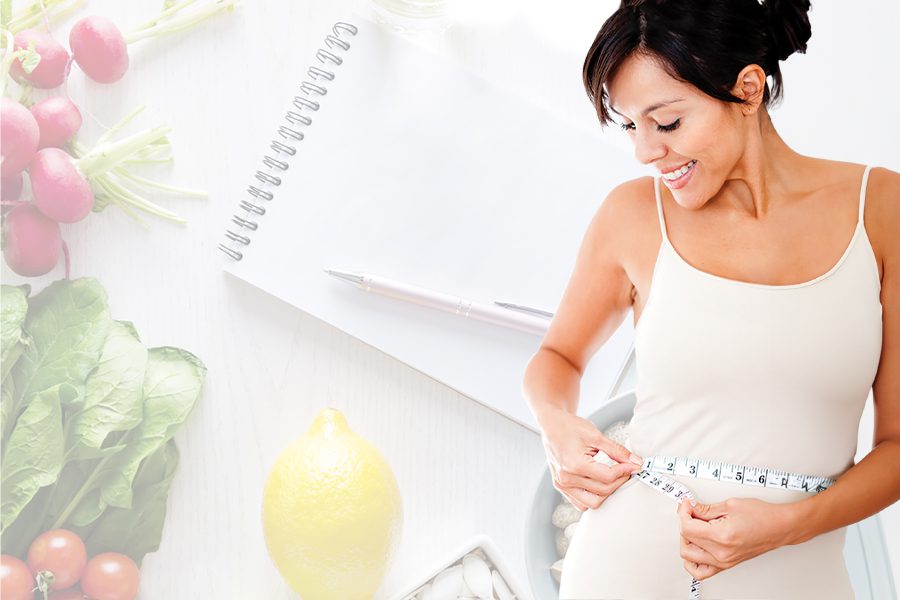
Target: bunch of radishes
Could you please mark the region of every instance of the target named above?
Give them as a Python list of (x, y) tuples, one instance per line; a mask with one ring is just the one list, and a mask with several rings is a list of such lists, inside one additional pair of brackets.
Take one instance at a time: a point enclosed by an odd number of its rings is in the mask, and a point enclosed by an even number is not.
[[(38, 0), (13, 15), (9, 9), (9, 0), (3, 0), (3, 25), (2, 98), (0, 102), (0, 199), (3, 205), (3, 255), (9, 267), (22, 276), (40, 276), (50, 271), (64, 254), (69, 277), (68, 253), (59, 225), (75, 223), (113, 203), (141, 222), (134, 208), (183, 224), (185, 219), (142, 198), (141, 191), (152, 190), (203, 197), (206, 193), (164, 185), (132, 173), (130, 165), (171, 161), (167, 126), (153, 127), (115, 141), (112, 137), (142, 110), (142, 106), (104, 133), (90, 148), (76, 138), (82, 124), (82, 115), (75, 103), (63, 92), (49, 95), (36, 102), (31, 101), (32, 89), (50, 90), (66, 85), (73, 61), (88, 78), (105, 85), (122, 79), (129, 66), (128, 44), (142, 39), (186, 29), (219, 12), (233, 9), (238, 0), (220, 0), (185, 10), (198, 0), (170, 1), (159, 15), (124, 36), (111, 21), (99, 16), (87, 16), (74, 24), (69, 33), (69, 52), (49, 32), (50, 21), (72, 10), (82, 0)], [(10, 78), (19, 85), (19, 101), (6, 97)], [(23, 197), (25, 173), (30, 184), (30, 200)]]

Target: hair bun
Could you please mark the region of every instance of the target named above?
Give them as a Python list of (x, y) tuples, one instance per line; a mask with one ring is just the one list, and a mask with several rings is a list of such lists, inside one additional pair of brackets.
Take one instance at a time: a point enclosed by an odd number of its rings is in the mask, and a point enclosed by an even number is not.
[(811, 38), (811, 27), (808, 16), (810, 5), (809, 0), (761, 0), (771, 33), (774, 54), (778, 60), (785, 60), (795, 52), (806, 53), (806, 42)]

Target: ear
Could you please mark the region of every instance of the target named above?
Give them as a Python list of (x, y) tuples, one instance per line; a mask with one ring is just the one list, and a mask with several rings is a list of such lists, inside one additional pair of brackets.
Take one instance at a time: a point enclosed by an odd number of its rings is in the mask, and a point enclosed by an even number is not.
[(745, 104), (740, 106), (742, 114), (748, 116), (757, 112), (762, 102), (766, 83), (766, 75), (763, 69), (759, 65), (753, 64), (748, 65), (739, 73), (734, 86), (731, 91), (732, 94), (746, 100)]

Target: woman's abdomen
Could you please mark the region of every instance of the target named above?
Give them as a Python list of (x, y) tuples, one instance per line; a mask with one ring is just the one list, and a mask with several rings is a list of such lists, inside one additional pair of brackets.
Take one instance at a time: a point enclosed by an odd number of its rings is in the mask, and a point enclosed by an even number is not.
[[(676, 501), (634, 478), (621, 486), (596, 509), (584, 511), (572, 538), (564, 561), (559, 600), (645, 599), (686, 598), (692, 577), (685, 569), (680, 554), (680, 526)], [(809, 598), (852, 600), (853, 594), (843, 557), (846, 529), (842, 528), (817, 537), (803, 544), (781, 547), (748, 560), (703, 581), (701, 591), (703, 599), (744, 598), (798, 599)], [(755, 498), (774, 503), (794, 502), (808, 497), (808, 493), (770, 488), (758, 488), (717, 481), (703, 480), (682, 476), (669, 476), (690, 489), (697, 501), (708, 504), (720, 502), (733, 497)]]

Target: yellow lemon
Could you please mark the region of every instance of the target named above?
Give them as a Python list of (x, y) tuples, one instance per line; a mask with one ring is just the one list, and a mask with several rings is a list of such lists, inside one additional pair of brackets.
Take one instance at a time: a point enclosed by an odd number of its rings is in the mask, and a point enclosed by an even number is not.
[(283, 451), (270, 471), (263, 493), (263, 529), (268, 550), (277, 568), (293, 590), (304, 600), (371, 600), (382, 581), (400, 541), (403, 517), (401, 495), (391, 468), (377, 448), (350, 429), (343, 414), (335, 408), (325, 408), (318, 413), (306, 433)]

